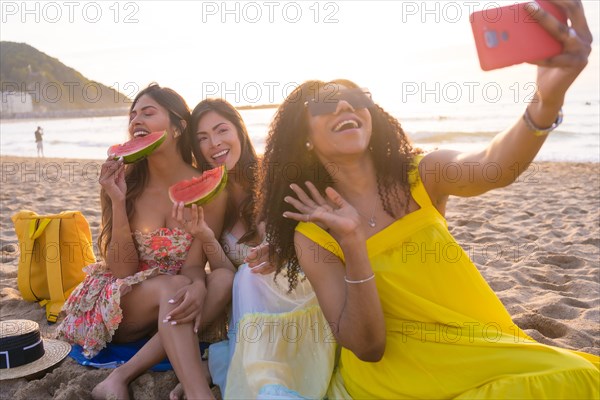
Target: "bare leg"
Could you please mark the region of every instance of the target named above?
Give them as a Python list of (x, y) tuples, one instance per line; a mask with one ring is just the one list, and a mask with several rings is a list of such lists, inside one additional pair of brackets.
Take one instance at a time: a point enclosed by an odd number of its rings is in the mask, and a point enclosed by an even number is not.
[(234, 272), (223, 268), (219, 268), (207, 275), (207, 291), (206, 300), (203, 306), (202, 315), (202, 319), (200, 327), (201, 331), (205, 331), (206, 329), (210, 329), (212, 324), (216, 321), (220, 320), (220, 317), (224, 316), (228, 305), (231, 303), (234, 276)]
[[(203, 369), (201, 363), (201, 358), (196, 334), (193, 330), (193, 323), (172, 325), (163, 323), (159, 323), (159, 333), (161, 341), (178, 378), (181, 383), (188, 398), (195, 399), (213, 399), (212, 393), (207, 382), (203, 379), (197, 379), (203, 375)], [(159, 319), (161, 322), (174, 307), (168, 303), (170, 296), (164, 296), (161, 301), (164, 306), (160, 306)]]
[(120, 399), (128, 399), (128, 385), (131, 382), (145, 371), (164, 359), (166, 355), (162, 346), (159, 335), (155, 334), (128, 362), (117, 368), (103, 381), (96, 386), (92, 392), (93, 399), (97, 400), (106, 399), (110, 396)]
[[(130, 342), (141, 338), (156, 330), (161, 298), (169, 298), (177, 290), (190, 282), (188, 278), (181, 276), (174, 276), (162, 275), (150, 279), (132, 287), (132, 291), (121, 298), (121, 306), (123, 313), (123, 320), (113, 338), (113, 342)], [(92, 392), (92, 397), (97, 400), (110, 398), (129, 399), (128, 384), (151, 367), (165, 358), (166, 354), (160, 341), (159, 335), (155, 334), (141, 350), (129, 361), (116, 369), (102, 382), (95, 387)]]
[[(165, 297), (170, 298), (177, 289), (190, 282), (185, 277), (179, 282), (174, 284), (162, 282), (171, 278), (167, 276), (153, 278), (132, 288), (132, 292), (123, 297), (121, 303), (124, 315), (124, 321), (117, 332), (114, 340), (127, 342), (138, 339), (147, 333), (147, 329), (139, 329), (146, 325), (156, 327), (156, 318), (161, 322), (163, 317), (157, 317), (150, 321), (145, 321), (144, 315), (158, 315), (159, 303), (147, 310), (141, 310), (141, 304), (147, 304), (149, 298), (157, 298), (156, 294), (164, 292)], [(156, 333), (139, 352), (126, 363), (113, 371), (106, 379), (95, 387), (92, 393), (93, 399), (105, 399), (111, 396), (115, 396), (119, 399), (128, 399), (128, 388), (129, 383), (167, 356), (163, 346), (161, 336)], [(202, 315), (203, 322), (202, 329), (211, 325), (218, 316), (223, 315), (225, 308), (231, 300), (231, 288), (233, 280), (233, 272), (228, 270), (220, 269), (212, 272), (207, 278), (207, 294)], [(211, 381), (207, 366), (205, 362), (202, 367), (206, 380), (206, 389)], [(172, 393), (183, 393), (183, 390), (178, 391), (179, 385)], [(198, 354), (197, 361), (201, 358), (196, 344), (195, 349)], [(174, 326), (158, 323), (169, 328)], [(197, 338), (194, 333), (194, 343), (197, 343)], [(180, 394), (175, 394), (177, 398), (182, 398)]]
[[(169, 396), (169, 400), (183, 400), (187, 399), (187, 398), (184, 392), (183, 387), (181, 383), (178, 383), (176, 387), (170, 392)], [(206, 361), (202, 361), (202, 366), (205, 378), (208, 384), (209, 383), (211, 382), (211, 378), (210, 373), (208, 367), (208, 362)]]
[[(213, 327), (213, 323), (218, 322), (225, 313), (226, 307), (231, 303), (232, 290), (234, 274), (233, 271), (221, 268), (213, 271), (207, 277), (207, 291), (206, 300), (203, 307), (202, 316), (202, 320), (200, 328), (201, 332), (205, 333)], [(170, 400), (181, 400), (186, 398), (182, 385), (179, 383), (170, 393)], [(206, 379), (209, 385), (212, 381), (207, 363), (202, 363), (204, 370)]]
[[(204, 330), (211, 327), (212, 323), (217, 319), (224, 314), (225, 310), (231, 300), (234, 272), (224, 269), (218, 269), (211, 272), (207, 277), (207, 291), (206, 300), (203, 307), (201, 329)], [(177, 376), (181, 383), (170, 394), (170, 399), (180, 399), (184, 397), (195, 399), (198, 395), (191, 393), (184, 379), (176, 369)], [(206, 378), (206, 386), (209, 390), (208, 395), (213, 398), (212, 393), (207, 385), (212, 381), (207, 367), (207, 363), (201, 361), (200, 368)], [(189, 378), (192, 382), (195, 378), (197, 382), (198, 373), (194, 372)], [(198, 350), (197, 357), (193, 362), (200, 361), (200, 355)], [(165, 348), (170, 355), (171, 353), (167, 347), (167, 343), (165, 342)], [(189, 360), (183, 362), (191, 362)]]

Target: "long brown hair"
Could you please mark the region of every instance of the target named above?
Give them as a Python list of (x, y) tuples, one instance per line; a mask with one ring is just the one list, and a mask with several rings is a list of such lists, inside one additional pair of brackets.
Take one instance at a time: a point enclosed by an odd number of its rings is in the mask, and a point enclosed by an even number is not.
[[(182, 133), (179, 137), (176, 147), (185, 163), (195, 166), (192, 149), (193, 142), (188, 132), (190, 112), (185, 100), (176, 92), (170, 88), (162, 87), (153, 82), (146, 88), (139, 92), (130, 107), (130, 113), (141, 97), (147, 95), (168, 111), (171, 124)], [(127, 187), (126, 200), (126, 210), (129, 221), (133, 217), (135, 209), (134, 204), (145, 188), (148, 182), (148, 163), (146, 159), (125, 166), (125, 179)], [(103, 224), (101, 232), (98, 238), (98, 245), (102, 257), (106, 259), (107, 250), (112, 238), (112, 201), (103, 188), (101, 194), (102, 220)]]
[[(257, 231), (254, 216), (254, 208), (255, 204), (253, 195), (256, 183), (257, 157), (245, 124), (239, 112), (229, 103), (223, 99), (205, 99), (196, 106), (191, 115), (190, 134), (195, 141), (195, 134), (199, 122), (206, 113), (213, 111), (235, 126), (241, 147), (240, 159), (236, 164), (232, 171), (228, 171), (228, 184), (239, 183), (245, 191), (247, 195), (239, 206), (234, 203), (233, 197), (229, 195), (223, 230), (231, 229), (239, 217), (243, 222), (247, 230), (237, 243), (244, 243), (256, 239)], [(201, 153), (198, 146), (193, 146), (195, 157), (198, 161), (199, 167), (202, 171), (213, 168)]]
[[(259, 220), (266, 220), (266, 237), (270, 245), (270, 255), (275, 264), (277, 275), (285, 266), (290, 290), (297, 285), (300, 268), (294, 245), (294, 231), (298, 222), (281, 216), (286, 211), (297, 212), (293, 207), (284, 201), (285, 196), (295, 197), (295, 193), (290, 189), (291, 182), (303, 186), (305, 181), (312, 181), (322, 194), (326, 187), (335, 184), (335, 165), (323, 165), (314, 154), (305, 145), (308, 139), (310, 131), (305, 102), (333, 84), (353, 88), (359, 87), (353, 82), (341, 79), (328, 82), (312, 80), (300, 85), (289, 95), (277, 111), (270, 128), (260, 175), (261, 181), (257, 191), (257, 213)], [(369, 146), (376, 172), (379, 197), (385, 211), (394, 218), (398, 218), (402, 210), (407, 211), (410, 197), (409, 173), (413, 166), (413, 158), (419, 151), (413, 148), (398, 121), (376, 104), (368, 108), (372, 119), (372, 133)]]

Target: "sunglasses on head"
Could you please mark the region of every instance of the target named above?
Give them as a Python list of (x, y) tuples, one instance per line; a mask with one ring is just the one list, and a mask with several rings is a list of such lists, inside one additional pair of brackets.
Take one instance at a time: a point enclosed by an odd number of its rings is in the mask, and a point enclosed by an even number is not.
[(305, 104), (312, 116), (316, 116), (335, 113), (339, 101), (343, 100), (347, 102), (355, 109), (367, 108), (375, 105), (367, 88), (353, 88), (351, 89), (341, 89), (330, 92), (326, 91), (318, 93), (316, 97), (306, 101)]

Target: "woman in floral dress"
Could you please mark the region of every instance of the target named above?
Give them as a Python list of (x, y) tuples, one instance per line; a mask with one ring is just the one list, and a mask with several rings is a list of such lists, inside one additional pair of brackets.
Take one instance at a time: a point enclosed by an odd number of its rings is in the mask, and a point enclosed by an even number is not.
[[(189, 398), (212, 398), (206, 379), (197, 379), (204, 374), (199, 351), (197, 335), (198, 329), (223, 312), (231, 297), (233, 271), (226, 268), (215, 269), (207, 278), (204, 269), (206, 259), (200, 241), (193, 238), (176, 219), (173, 205), (168, 195), (168, 188), (175, 183), (198, 175), (198, 170), (194, 168), (192, 146), (196, 143), (190, 136), (187, 129), (190, 113), (185, 101), (173, 90), (152, 85), (139, 93), (130, 107), (129, 136), (137, 137), (158, 131), (167, 131), (167, 138), (146, 160), (127, 165), (111, 157), (103, 164), (100, 175), (103, 229), (98, 240), (103, 261), (86, 267), (87, 277), (74, 291), (65, 304), (66, 317), (57, 330), (59, 338), (82, 346), (84, 355), (91, 358), (110, 342), (130, 342), (151, 336), (146, 345), (128, 362), (114, 371), (91, 392), (94, 398), (128, 398), (128, 384), (140, 374), (140, 365), (148, 369), (167, 355)], [(226, 204), (226, 193), (206, 205), (206, 222), (216, 232), (221, 232)]]

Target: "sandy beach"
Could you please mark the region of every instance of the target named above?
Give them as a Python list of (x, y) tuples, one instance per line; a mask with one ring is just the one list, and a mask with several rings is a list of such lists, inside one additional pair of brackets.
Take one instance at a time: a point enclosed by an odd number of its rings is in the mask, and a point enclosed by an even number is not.
[[(471, 257), (513, 317), (515, 323), (540, 342), (600, 355), (600, 164), (584, 163), (535, 163), (513, 185), (475, 198), (451, 198), (448, 204), (447, 220), (453, 234)], [(55, 327), (46, 323), (44, 310), (35, 303), (24, 302), (17, 288), (18, 244), (10, 216), (22, 209), (29, 209), (43, 215), (68, 210), (80, 210), (89, 221), (95, 242), (100, 229), (100, 209), (98, 176), (102, 161), (68, 159), (40, 159), (3, 156), (1, 160), (0, 229), (0, 247), (2, 259), (0, 270), (0, 315), (2, 320), (22, 318), (38, 321), (44, 336), (50, 337)], [(68, 358), (44, 377), (34, 380), (17, 379), (1, 382), (0, 399), (91, 399), (90, 390), (110, 372), (84, 367)], [(165, 399), (177, 381), (173, 371), (161, 373), (147, 372), (132, 383), (131, 390), (134, 399)]]

